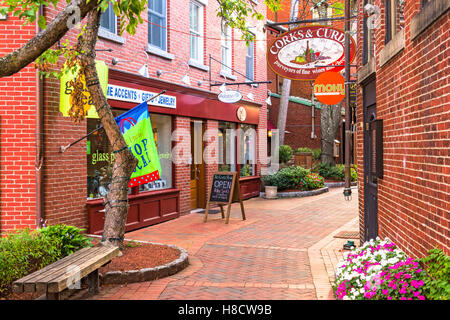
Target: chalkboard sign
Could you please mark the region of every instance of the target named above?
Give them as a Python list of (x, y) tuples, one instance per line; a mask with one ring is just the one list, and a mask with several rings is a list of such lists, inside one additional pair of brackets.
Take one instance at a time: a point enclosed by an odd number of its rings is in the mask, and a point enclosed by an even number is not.
[(233, 183), (234, 175), (226, 174), (214, 174), (212, 184), (210, 198), (209, 200), (212, 202), (221, 202), (228, 203), (230, 199)]
[(219, 172), (213, 174), (213, 176), (210, 193), (207, 203), (205, 212), (204, 221), (205, 223), (207, 219), (211, 201), (212, 202), (218, 203), (221, 210), (222, 215), (222, 219), (225, 218), (225, 213), (223, 209), (223, 205), (228, 205), (225, 223), (228, 224), (230, 215), (231, 204), (236, 200), (240, 202), (241, 211), (243, 220), (245, 220), (245, 213), (240, 190), (239, 180), (237, 172)]

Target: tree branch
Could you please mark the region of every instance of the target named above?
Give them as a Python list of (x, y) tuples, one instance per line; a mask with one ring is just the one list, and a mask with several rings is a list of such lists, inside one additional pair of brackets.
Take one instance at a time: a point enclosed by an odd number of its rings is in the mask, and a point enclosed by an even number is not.
[(82, 20), (86, 15), (90, 11), (97, 7), (99, 0), (73, 0), (67, 7), (56, 16), (46, 28), (37, 34), (22, 47), (0, 58), (0, 77), (10, 76), (18, 72), (29, 64), (36, 60), (39, 56), (54, 45), (59, 40), (63, 37), (70, 28), (68, 26), (74, 25)]

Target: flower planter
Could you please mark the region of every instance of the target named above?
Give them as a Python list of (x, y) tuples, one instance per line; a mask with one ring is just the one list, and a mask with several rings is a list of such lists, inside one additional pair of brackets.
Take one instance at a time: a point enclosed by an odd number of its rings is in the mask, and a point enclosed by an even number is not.
[(275, 186), (265, 186), (265, 195), (266, 199), (277, 199), (277, 187)]
[(300, 166), (307, 169), (312, 169), (312, 153), (310, 152), (303, 152), (299, 153), (296, 153), (294, 156), (294, 162), (296, 166)]

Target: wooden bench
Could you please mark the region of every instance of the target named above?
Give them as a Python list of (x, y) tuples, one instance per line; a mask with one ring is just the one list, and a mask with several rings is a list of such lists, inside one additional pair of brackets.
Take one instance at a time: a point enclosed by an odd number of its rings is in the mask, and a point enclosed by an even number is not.
[(87, 276), (88, 290), (90, 294), (98, 293), (99, 287), (99, 278), (98, 269), (109, 262), (119, 254), (119, 247), (96, 246), (82, 249), (51, 264), (14, 282), (13, 289), (14, 293), (31, 292), (38, 292), (45, 291), (48, 300), (57, 300), (61, 299), (61, 293), (66, 289), (81, 288), (75, 284), (81, 284), (81, 279)]

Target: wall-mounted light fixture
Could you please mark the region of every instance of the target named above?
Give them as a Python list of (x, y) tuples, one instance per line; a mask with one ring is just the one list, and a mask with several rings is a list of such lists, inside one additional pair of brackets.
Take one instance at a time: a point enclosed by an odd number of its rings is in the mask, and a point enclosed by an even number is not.
[[(159, 69), (156, 71), (156, 75), (159, 77), (164, 74), (169, 74), (174, 73), (178, 71), (178, 67), (183, 64), (187, 66), (187, 70), (183, 77), (182, 76), (181, 81), (187, 85), (190, 85), (190, 78), (189, 76), (190, 68), (188, 64), (188, 63), (183, 61), (183, 62), (178, 63), (173, 71), (164, 71)], [(199, 82), (197, 83), (200, 87), (201, 84), (201, 81), (197, 81)]]
[(271, 93), (269, 89), (268, 94), (268, 96), (266, 100), (265, 101), (266, 104), (268, 105), (272, 105), (271, 100)]
[(138, 73), (144, 77), (149, 78), (148, 68), (149, 54), (145, 51), (141, 51), (144, 52), (146, 54), (146, 58), (147, 58), (146, 62), (138, 71)]

